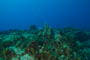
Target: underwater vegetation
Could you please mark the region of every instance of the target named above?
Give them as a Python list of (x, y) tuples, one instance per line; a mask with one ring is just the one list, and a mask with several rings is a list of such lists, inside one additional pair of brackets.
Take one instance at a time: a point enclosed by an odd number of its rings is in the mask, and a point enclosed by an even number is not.
[(0, 60), (90, 60), (90, 32), (85, 32), (81, 30), (69, 27), (68, 28), (60, 29), (52, 29), (46, 22), (44, 28), (42, 28), (36, 29), (38, 28), (34, 25), (30, 26), (29, 30), (17, 30), (1, 31), (0, 34)]

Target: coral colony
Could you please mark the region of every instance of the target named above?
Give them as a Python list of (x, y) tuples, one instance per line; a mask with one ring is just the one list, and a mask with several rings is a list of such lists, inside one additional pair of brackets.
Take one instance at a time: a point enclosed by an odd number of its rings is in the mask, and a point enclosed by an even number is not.
[(45, 27), (43, 28), (36, 29), (38, 28), (34, 25), (30, 26), (30, 29), (28, 30), (24, 29), (26, 30), (11, 30), (11, 29), (8, 31), (1, 31), (0, 34), (0, 60), (90, 60), (90, 32), (85, 32), (78, 29), (70, 28), (70, 27), (62, 29), (52, 29), (45, 21)]

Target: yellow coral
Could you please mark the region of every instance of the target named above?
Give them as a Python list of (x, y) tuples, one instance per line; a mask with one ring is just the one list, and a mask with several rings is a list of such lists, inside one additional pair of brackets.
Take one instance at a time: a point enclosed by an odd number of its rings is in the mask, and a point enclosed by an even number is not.
[(79, 60), (81, 60), (79, 56), (78, 59)]

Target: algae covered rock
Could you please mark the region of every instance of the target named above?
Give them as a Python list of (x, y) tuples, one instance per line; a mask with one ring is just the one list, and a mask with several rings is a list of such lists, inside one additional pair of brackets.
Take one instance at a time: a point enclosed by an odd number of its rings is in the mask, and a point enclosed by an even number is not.
[(31, 25), (29, 29), (29, 31), (37, 30), (37, 29), (36, 25)]
[[(67, 27), (69, 28), (59, 29), (52, 29), (46, 22), (44, 28), (40, 29), (37, 29), (35, 25), (33, 25), (31, 26), (29, 31), (27, 30), (23, 31), (25, 30), (11, 30), (4, 32), (0, 32), (0, 59), (5, 60), (90, 60), (90, 46), (89, 42), (90, 38), (90, 34), (89, 32), (85, 32), (78, 29)], [(7, 33), (5, 32), (9, 32)]]

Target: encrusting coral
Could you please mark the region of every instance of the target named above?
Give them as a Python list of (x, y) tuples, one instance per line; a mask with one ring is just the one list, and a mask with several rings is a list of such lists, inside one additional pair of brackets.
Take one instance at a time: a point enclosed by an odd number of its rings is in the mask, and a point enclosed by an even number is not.
[[(88, 32), (84, 32), (84, 33), (83, 35), (83, 30), (81, 33), (81, 30), (72, 28), (68, 27), (70, 28), (58, 29), (51, 29), (51, 28), (45, 21), (45, 27), (41, 29), (42, 28), (38, 29), (37, 29), (35, 25), (33, 25), (31, 26), (29, 31), (27, 30), (22, 30), (24, 31), (20, 30), (10, 30), (4, 33), (0, 32), (0, 60), (90, 60), (90, 46), (89, 46), (90, 44), (88, 43), (90, 39), (88, 38), (87, 39), (87, 41), (81, 42), (83, 41), (79, 40), (81, 38), (82, 40), (81, 36), (83, 36)], [(79, 31), (82, 35), (80, 36), (76, 36), (78, 33)], [(90, 37), (89, 32), (86, 36), (86, 37)]]

